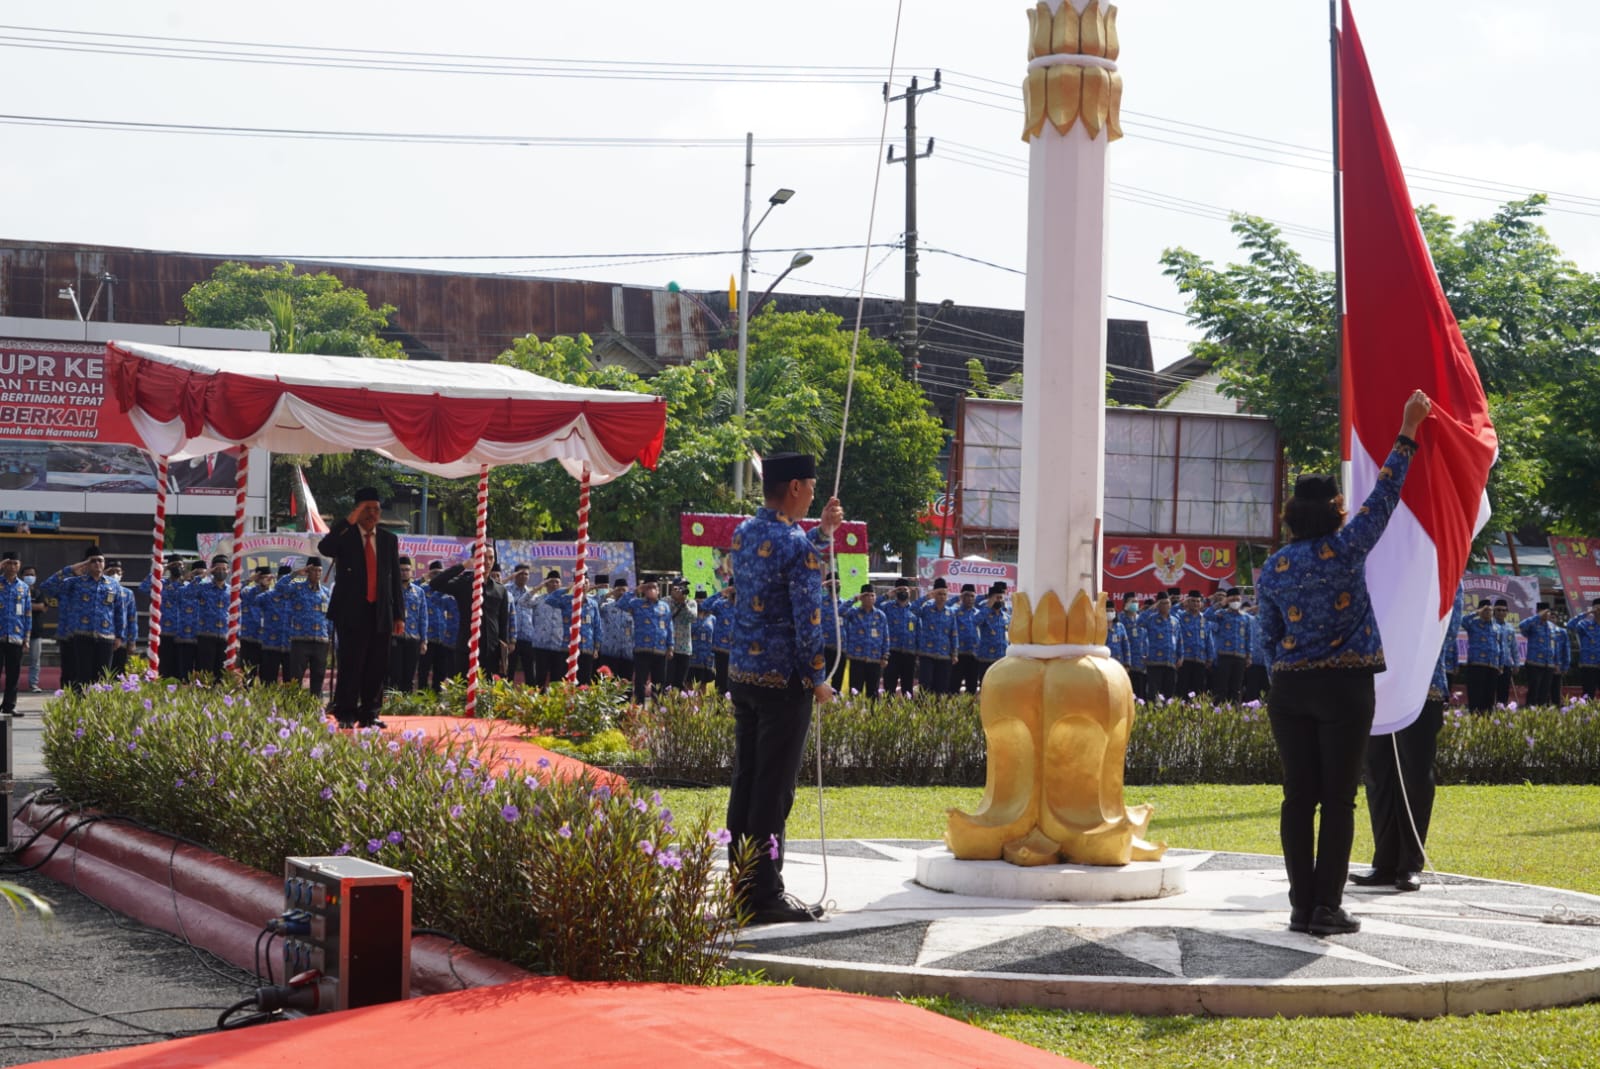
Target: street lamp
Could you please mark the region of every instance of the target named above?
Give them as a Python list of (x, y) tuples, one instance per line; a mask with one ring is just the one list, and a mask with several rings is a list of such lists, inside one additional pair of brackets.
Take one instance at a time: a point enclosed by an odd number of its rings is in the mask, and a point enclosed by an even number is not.
[[(788, 202), (795, 193), (792, 189), (780, 188), (769, 199), (769, 205), (753, 228), (750, 224), (751, 212), (751, 189), (753, 166), (753, 134), (747, 133), (746, 147), (745, 184), (738, 318), (736, 387), (736, 415), (742, 419), (745, 412), (746, 366), (748, 345), (749, 297), (749, 280), (751, 253), (751, 239), (774, 207)], [(737, 499), (742, 499), (744, 494), (745, 459), (741, 457), (736, 463), (734, 471), (734, 492)], [(802, 265), (798, 254), (789, 269)]]
[(810, 253), (800, 252), (795, 254), (787, 268), (781, 273), (777, 277), (761, 296), (750, 308), (750, 315), (756, 315), (764, 305), (775, 289), (792, 271), (813, 261), (814, 257)]

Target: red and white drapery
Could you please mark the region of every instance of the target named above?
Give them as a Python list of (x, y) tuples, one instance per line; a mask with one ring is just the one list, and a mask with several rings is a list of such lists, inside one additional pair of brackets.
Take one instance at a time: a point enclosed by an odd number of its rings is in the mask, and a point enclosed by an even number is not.
[[(160, 459), (182, 458), (237, 447), (303, 454), (372, 450), (413, 468), (446, 477), (480, 474), (497, 465), (558, 460), (569, 473), (598, 485), (622, 475), (635, 462), (653, 469), (664, 443), (666, 402), (650, 395), (573, 387), (506, 366), (192, 349), (115, 341), (107, 344), (107, 377), (120, 410), (125, 412), (147, 450)], [(475, 559), (484, 560), (485, 545), (478, 545)]]

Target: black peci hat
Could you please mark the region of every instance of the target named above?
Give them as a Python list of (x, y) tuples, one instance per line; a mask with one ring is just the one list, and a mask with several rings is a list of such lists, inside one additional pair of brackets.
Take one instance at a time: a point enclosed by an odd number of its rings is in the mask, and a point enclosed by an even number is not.
[(862, 595), (875, 594), (875, 591), (872, 583), (868, 582), (863, 584), (859, 593)]
[(368, 501), (381, 503), (381, 496), (376, 488), (369, 486), (365, 486), (356, 490), (353, 499), (356, 506)]
[(1536, 603), (1535, 610), (1541, 612), (1550, 609), (1550, 605), (1546, 602), (1540, 601)]
[(971, 583), (964, 583), (960, 589), (960, 593), (964, 594), (967, 593), (975, 593), (976, 589), (975, 585)]
[(322, 567), (323, 563), (322, 558), (315, 556), (311, 556), (306, 559), (305, 567)]
[(88, 560), (93, 558), (102, 556), (100, 548), (96, 545), (91, 545), (85, 549), (83, 559)]
[(626, 589), (628, 585), (628, 580), (624, 577), (617, 577), (611, 584), (613, 589)]
[(1002, 594), (1006, 593), (1008, 589), (1007, 583), (1003, 581), (997, 581), (991, 585), (988, 591), (989, 595)]
[(403, 555), (398, 558), (398, 563), (402, 565), (409, 565), (413, 564), (412, 558), (405, 555)]
[(267, 565), (263, 565), (255, 568), (253, 574), (257, 576), (268, 575), (269, 577), (272, 573), (271, 567)]
[(562, 574), (560, 570), (554, 568), (547, 571), (545, 578), (546, 580), (553, 579), (559, 580), (562, 578)]
[(1494, 608), (1509, 608), (1509, 603), (1507, 599), (1502, 598), (1494, 600)]
[(792, 480), (814, 479), (816, 475), (816, 465), (815, 458), (809, 454), (791, 453), (775, 453), (764, 458), (762, 466), (763, 489), (768, 492), (785, 488)]
[(894, 585), (895, 588), (909, 588), (910, 584), (909, 580), (903, 577), (895, 580)]
[(932, 589), (937, 590), (947, 589), (948, 585), (946, 581), (943, 577), (938, 577), (933, 580)]
[(228, 555), (222, 554), (216, 554), (211, 558), (210, 563), (213, 566), (220, 564), (226, 564), (230, 563), (230, 559)]
[(608, 586), (610, 582), (610, 578), (608, 574), (598, 574), (593, 581), (594, 585), (598, 587), (604, 587)]
[(433, 560), (428, 566), (428, 571), (443, 571), (443, 562), (440, 560)]
[(280, 577), (292, 574), (293, 569), (287, 564), (280, 564), (277, 570), (277, 575)]
[(1191, 589), (1186, 596), (1186, 599), (1199, 599), (1205, 597), (1199, 590)]

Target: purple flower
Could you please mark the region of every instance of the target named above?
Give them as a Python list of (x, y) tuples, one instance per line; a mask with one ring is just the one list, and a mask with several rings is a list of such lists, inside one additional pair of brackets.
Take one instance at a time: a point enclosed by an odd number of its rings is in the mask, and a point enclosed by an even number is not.
[(397, 830), (391, 830), (386, 837), (388, 842), (395, 845), (399, 845), (403, 843), (404, 837), (401, 831)]
[(175, 788), (180, 788), (184, 787), (185, 783), (184, 779), (180, 777), (175, 780)]
[(549, 759), (545, 757), (540, 757), (536, 763), (536, 767), (540, 769), (547, 769), (551, 767), (551, 763)]
[(449, 816), (453, 819), (458, 819), (462, 816), (464, 811), (462, 806), (459, 804), (453, 804), (449, 810)]
[(85, 733), (85, 728), (79, 727), (75, 729), (74, 734), (74, 738), (80, 738), (84, 737)]
[(331, 787), (323, 787), (319, 793), (319, 796), (322, 800), (327, 801), (332, 799), (334, 793)]
[(285, 727), (278, 730), (278, 736), (283, 739), (288, 739), (292, 737), (292, 732), (289, 728)]
[(444, 770), (448, 773), (453, 775), (457, 772), (459, 767), (453, 758), (447, 758), (443, 766)]
[(349, 854), (352, 849), (352, 845), (348, 842), (343, 842), (334, 852), (334, 856), (343, 856)]
[(135, 752), (137, 749), (137, 743), (131, 741), (127, 744), (126, 749), (130, 752)]
[(508, 803), (500, 809), (500, 814), (503, 820), (508, 823), (516, 822), (520, 818), (521, 814), (519, 809), (516, 805)]
[(564, 822), (557, 831), (557, 835), (565, 839), (570, 839), (572, 836), (572, 830), (568, 822)]
[(387, 747), (390, 753), (398, 753), (401, 748), (401, 742), (390, 740)]
[(769, 858), (775, 861), (780, 858), (781, 848), (780, 844), (774, 833), (769, 838), (767, 846)]
[(365, 793), (368, 789), (368, 785), (365, 781), (357, 779), (356, 784), (357, 787), (360, 792)]
[(325, 756), (325, 747), (318, 745), (313, 747), (309, 753), (310, 757), (315, 760), (319, 760)]
[(653, 805), (660, 806), (663, 802), (663, 798), (659, 791), (654, 791), (650, 797), (650, 801)]
[(591, 793), (591, 797), (603, 801), (609, 800), (611, 796), (611, 791), (609, 786), (603, 784), (595, 788)]
[(682, 860), (674, 850), (669, 848), (663, 850), (656, 855), (656, 861), (663, 867), (677, 871), (682, 869)]
[(639, 849), (644, 855), (649, 856), (655, 853), (655, 848), (653, 843), (648, 840), (642, 840), (637, 844)]
[(397, 780), (392, 774), (386, 777), (385, 782), (386, 786), (392, 789), (397, 787)]
[(376, 854), (382, 849), (383, 845), (382, 840), (374, 838), (367, 841), (367, 848), (370, 854)]
[(1535, 747), (1535, 738), (1530, 735), (1525, 737), (1526, 744), (1531, 749)]
[(143, 707), (147, 712), (153, 710), (153, 703), (149, 698), (143, 700)]
[(731, 833), (726, 827), (714, 832), (707, 832), (708, 840), (714, 844), (721, 846), (726, 846), (730, 844), (732, 837)]
[(261, 748), (260, 754), (265, 757), (270, 757), (274, 756), (279, 752), (279, 748), (275, 745), (269, 743)]
[(648, 805), (644, 799), (636, 799), (632, 806), (632, 808), (641, 813), (647, 812)]
[(230, 695), (225, 695), (223, 698), (223, 705), (230, 707), (234, 705), (234, 698)]

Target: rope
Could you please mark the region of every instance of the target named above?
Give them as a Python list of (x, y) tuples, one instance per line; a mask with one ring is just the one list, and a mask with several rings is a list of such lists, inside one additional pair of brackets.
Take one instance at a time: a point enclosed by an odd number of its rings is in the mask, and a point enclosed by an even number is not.
[(473, 578), (467, 672), (467, 688), (465, 714), (468, 718), (475, 717), (479, 690), (480, 645), (482, 632), (483, 591), (487, 573), (487, 543), (488, 481), (489, 465), (481, 465), (477, 491)]
[(572, 609), (570, 622), (567, 664), (565, 680), (570, 684), (577, 682), (581, 640), (581, 628), (582, 612), (587, 594), (587, 554), (588, 550), (591, 480), (589, 464), (584, 464), (582, 468), (578, 517), (576, 573), (572, 589)]
[(237, 474), (228, 611), (227, 635), (224, 671), (234, 671), (238, 659), (240, 632), (244, 556), (242, 550), (245, 528), (249, 449), (242, 445), (237, 448)]
[[(870, 269), (871, 243), (882, 173), (889, 112), (889, 94), (885, 92), (878, 144), (874, 160), (874, 175), (867, 227), (867, 246), (864, 250), (848, 369), (832, 497), (837, 498), (840, 488), (854, 381), (861, 337), (867, 281)], [(822, 891), (813, 909), (826, 911), (830, 876), (825, 817), (822, 756), (822, 709), (813, 706), (816, 759), (819, 837), (823, 878)], [(837, 607), (839, 591), (838, 552), (828, 554), (835, 607), (832, 617), (835, 641), (835, 659), (828, 669), (828, 679), (834, 678), (843, 662), (842, 623)], [(893, 82), (896, 69), (899, 37), (904, 0), (898, 1), (886, 84)]]
[(159, 675), (160, 653), (161, 621), (164, 575), (164, 557), (168, 484), (168, 458), (164, 455), (157, 458), (157, 470), (158, 474), (153, 536), (151, 600), (147, 644), (147, 657), (150, 675)]

